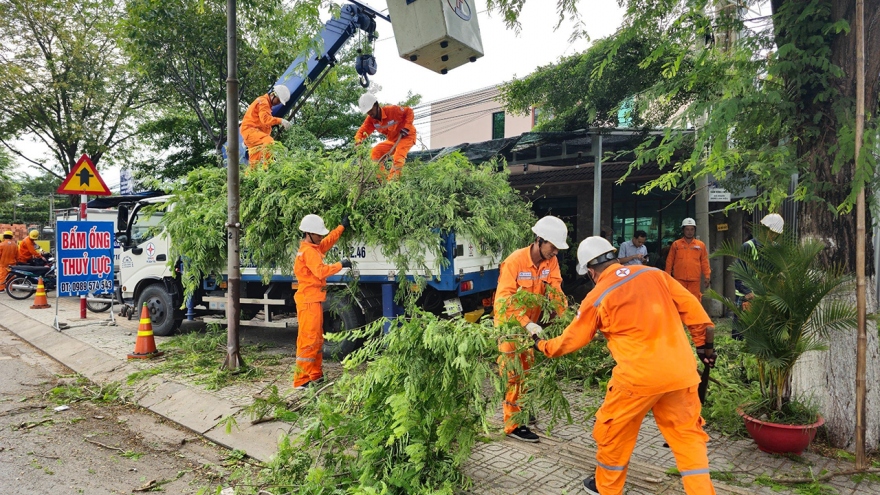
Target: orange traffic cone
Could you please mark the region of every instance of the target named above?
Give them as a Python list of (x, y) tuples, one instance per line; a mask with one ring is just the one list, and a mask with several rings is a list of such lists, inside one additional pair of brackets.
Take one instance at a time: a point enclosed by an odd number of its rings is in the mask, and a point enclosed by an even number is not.
[(128, 354), (128, 359), (147, 359), (160, 356), (164, 353), (157, 351), (152, 329), (151, 321), (148, 309), (146, 303), (144, 303), (142, 309), (138, 331), (134, 353)]
[(41, 277), (38, 279), (38, 283), (34, 303), (29, 309), (40, 309), (51, 308), (51, 305), (48, 303), (43, 280)]

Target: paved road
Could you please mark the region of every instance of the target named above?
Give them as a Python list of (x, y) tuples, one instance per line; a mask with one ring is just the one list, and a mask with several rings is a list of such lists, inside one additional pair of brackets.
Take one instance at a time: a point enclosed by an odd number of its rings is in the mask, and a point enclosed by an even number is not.
[[(228, 473), (222, 466), (226, 451), (162, 419), (131, 406), (81, 401), (71, 403), (68, 410), (57, 412), (53, 389), (67, 385), (80, 389), (72, 372), (4, 329), (0, 328), (0, 460), (0, 493), (5, 495), (62, 494), (86, 494), (93, 495), (131, 493), (155, 480), (166, 493), (185, 494), (196, 493), (200, 487), (216, 487)], [(89, 390), (98, 391), (98, 387), (86, 383)]]

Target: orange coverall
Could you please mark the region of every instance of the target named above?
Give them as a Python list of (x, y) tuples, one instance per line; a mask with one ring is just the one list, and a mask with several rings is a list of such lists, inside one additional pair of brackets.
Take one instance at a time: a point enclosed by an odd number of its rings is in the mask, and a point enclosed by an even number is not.
[(692, 350), (681, 324), (686, 324), (696, 346), (705, 344), (706, 328), (711, 326), (711, 320), (697, 299), (667, 274), (656, 268), (640, 266), (624, 266), (614, 263), (601, 273), (594, 288), (585, 298), (576, 317), (559, 337), (537, 343), (537, 348), (549, 357), (562, 356), (586, 346), (600, 329), (616, 363), (603, 404), (597, 412), (593, 435), (597, 443), (596, 485), (601, 495), (617, 495), (623, 493), (629, 459), (635, 446), (641, 424), (648, 411), (653, 411), (655, 421), (675, 456), (686, 493), (690, 495), (707, 495), (715, 493), (709, 474), (706, 444), (708, 437), (702, 429), (701, 406), (697, 393), (700, 380)]
[[(399, 136), (400, 140), (393, 154), (393, 165), (388, 176), (389, 180), (400, 175), (407, 155), (416, 142), (416, 131), (413, 125), (414, 117), (413, 110), (409, 107), (403, 107), (392, 105), (381, 106), (382, 118), (378, 121), (367, 115), (362, 125), (358, 130), (355, 136), (356, 143), (360, 143), (364, 139), (376, 131), (386, 136), (386, 140), (378, 144), (372, 149), (371, 158), (375, 161), (379, 160), (390, 151)], [(410, 133), (406, 136), (400, 136), (400, 131), (406, 128)]]
[(262, 95), (251, 104), (243, 117), (240, 130), (244, 143), (248, 147), (250, 169), (253, 169), (257, 163), (263, 163), (264, 167), (272, 159), (271, 154), (264, 149), (275, 141), (270, 135), (272, 127), (281, 124), (281, 118), (272, 116), (272, 106), (270, 96)]
[(343, 270), (340, 262), (329, 265), (324, 264), (323, 256), (335, 245), (342, 233), (345, 227), (339, 226), (332, 231), (317, 245), (303, 239), (295, 258), (294, 272), (298, 285), (294, 298), (297, 309), (298, 327), (296, 365), (293, 386), (297, 387), (322, 377), (323, 315), (322, 303), (326, 298), (326, 278)]
[(8, 267), (16, 263), (18, 252), (18, 248), (12, 239), (3, 239), (0, 243), (0, 291), (5, 290), (5, 280), (9, 272)]
[[(507, 299), (520, 290), (544, 296), (553, 297), (558, 304), (557, 314), (562, 314), (567, 306), (567, 300), (562, 296), (561, 275), (556, 257), (533, 264), (530, 253), (531, 246), (514, 251), (501, 265), (494, 305), (496, 309), (495, 320), (496, 326), (515, 318), (524, 328), (529, 322), (539, 323), (541, 315), (541, 307), (520, 307), (512, 303), (506, 303)], [(500, 371), (502, 378), (507, 372), (508, 386), (503, 406), (505, 433), (510, 433), (520, 425), (511, 422), (511, 417), (521, 410), (518, 400), (522, 390), (522, 377), (511, 371), (505, 371), (505, 361), (518, 358), (524, 372), (529, 369), (534, 357), (532, 349), (514, 355), (517, 345), (513, 342), (501, 342), (498, 347), (502, 354), (499, 358)], [(547, 296), (547, 284), (558, 292), (558, 296)]]
[(34, 240), (27, 236), (18, 246), (18, 253), (16, 261), (20, 264), (27, 264), (34, 258), (41, 258), (42, 256), (41, 251)]
[(703, 242), (693, 238), (689, 243), (684, 237), (675, 241), (670, 247), (666, 262), (665, 271), (671, 275), (699, 300), (702, 298), (701, 275), (708, 281), (711, 273), (709, 265), (707, 248)]

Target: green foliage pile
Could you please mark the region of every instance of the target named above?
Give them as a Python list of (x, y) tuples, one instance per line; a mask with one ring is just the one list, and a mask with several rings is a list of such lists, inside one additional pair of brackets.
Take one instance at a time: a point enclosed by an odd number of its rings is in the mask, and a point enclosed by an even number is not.
[[(472, 241), (483, 254), (495, 254), (497, 263), (509, 252), (529, 243), (532, 235), (529, 228), (535, 221), (528, 205), (508, 183), (506, 171), (499, 171), (495, 163), (475, 165), (459, 154), (448, 155), (430, 162), (407, 163), (399, 179), (388, 182), (378, 179), (381, 167), (364, 156), (368, 149), (363, 147), (358, 154), (285, 149), (279, 145), (273, 152), (277, 160), (265, 170), (251, 170), (241, 175), (241, 193), (242, 250), (267, 280), (274, 272), (292, 273), (292, 261), (302, 236), (297, 226), (304, 215), (312, 213), (321, 215), (331, 230), (346, 213), (352, 223), (339, 246), (345, 254), (354, 242), (378, 247), (394, 264), (398, 271), (430, 275), (441, 269), (430, 257), (442, 257), (442, 236), (451, 231)], [(170, 259), (184, 258), (186, 265), (183, 281), (187, 291), (194, 290), (200, 276), (221, 273), (226, 268), (226, 170), (202, 167), (194, 171), (175, 187), (173, 200), (162, 222), (173, 240)]]

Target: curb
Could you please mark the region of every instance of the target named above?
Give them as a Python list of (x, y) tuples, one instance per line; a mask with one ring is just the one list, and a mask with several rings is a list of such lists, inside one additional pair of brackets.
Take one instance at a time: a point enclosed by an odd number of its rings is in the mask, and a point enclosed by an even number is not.
[[(265, 463), (277, 452), (277, 446), (280, 435), (289, 433), (290, 425), (276, 421), (252, 425), (249, 420), (236, 418), (240, 424), (227, 434), (224, 425), (217, 423), (225, 417), (237, 415), (242, 408), (213, 394), (187, 384), (155, 376), (134, 388), (134, 403), (228, 449), (245, 451), (247, 455)], [(4, 322), (2, 326), (55, 360), (77, 373), (102, 386), (115, 382), (124, 382), (132, 370), (128, 368), (127, 362), (73, 338), (13, 308), (0, 304), (0, 321)]]

